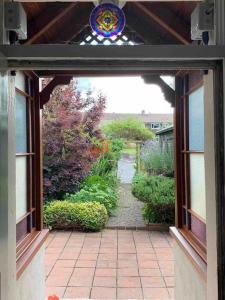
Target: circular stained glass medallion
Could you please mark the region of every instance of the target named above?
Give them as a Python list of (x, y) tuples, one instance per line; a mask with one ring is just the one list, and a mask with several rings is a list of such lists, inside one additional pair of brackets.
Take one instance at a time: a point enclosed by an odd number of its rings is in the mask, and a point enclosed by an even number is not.
[(105, 4), (101, 4), (94, 8), (90, 16), (90, 23), (92, 30), (98, 34), (99, 35), (106, 37), (111, 37), (117, 35), (123, 31), (125, 24), (125, 16), (123, 11), (117, 5), (110, 3), (103, 3)]

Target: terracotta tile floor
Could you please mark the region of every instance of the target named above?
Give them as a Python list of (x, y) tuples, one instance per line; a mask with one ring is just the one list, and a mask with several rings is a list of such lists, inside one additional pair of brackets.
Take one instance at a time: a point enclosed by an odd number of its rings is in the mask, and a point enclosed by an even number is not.
[(60, 232), (52, 232), (47, 240), (45, 257), (46, 275), (46, 296), (55, 294), (64, 299), (139, 299), (162, 300), (169, 300), (174, 299), (174, 266), (172, 244), (171, 239), (167, 233), (143, 231), (104, 230), (100, 233)]

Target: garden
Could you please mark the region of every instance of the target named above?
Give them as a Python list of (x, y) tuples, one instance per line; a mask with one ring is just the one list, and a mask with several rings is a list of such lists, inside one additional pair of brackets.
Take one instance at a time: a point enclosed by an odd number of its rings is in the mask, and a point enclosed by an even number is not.
[(133, 179), (131, 188), (134, 196), (144, 203), (143, 216), (147, 223), (161, 223), (172, 224), (174, 220), (174, 189), (173, 166), (173, 154), (160, 150), (152, 132), (141, 122), (130, 118), (122, 121), (117, 120), (101, 126), (101, 120), (106, 104), (106, 98), (100, 94), (96, 95), (91, 90), (84, 95), (78, 89), (76, 81), (72, 81), (69, 86), (56, 88), (43, 112), (43, 148), (44, 156), (43, 160), (44, 178), (44, 224), (50, 229), (74, 229), (84, 231), (99, 231), (106, 226), (108, 218), (114, 214), (118, 204), (118, 191), (119, 181), (117, 177), (118, 162), (123, 154), (136, 155), (136, 174)]
[(174, 167), (174, 158), (173, 147), (172, 143), (168, 149), (161, 149), (159, 142), (154, 140), (146, 143), (142, 146), (141, 157), (141, 171), (134, 176), (132, 184), (132, 192), (135, 197), (144, 203), (143, 212), (143, 216), (147, 223), (154, 224), (174, 224), (175, 220), (175, 190)]

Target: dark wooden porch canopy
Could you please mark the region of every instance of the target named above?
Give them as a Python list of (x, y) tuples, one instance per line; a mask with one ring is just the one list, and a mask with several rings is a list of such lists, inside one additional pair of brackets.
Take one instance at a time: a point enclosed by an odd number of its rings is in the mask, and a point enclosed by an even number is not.
[[(186, 45), (191, 43), (190, 28), (190, 18), (193, 10), (198, 2), (186, 1), (179, 2), (175, 1), (167, 2), (127, 2), (123, 9), (126, 16), (126, 26), (125, 30), (137, 44), (152, 44), (156, 45), (165, 44), (182, 44)], [(23, 44), (66, 44), (70, 43), (80, 44), (91, 32), (89, 24), (89, 18), (91, 11), (94, 7), (94, 2), (24, 2), (23, 5), (27, 13), (28, 19), (28, 38)], [(39, 77), (48, 76), (55, 77), (54, 81), (41, 93), (42, 105), (46, 102), (54, 86), (68, 82), (72, 77), (77, 75), (82, 76), (98, 76), (100, 72), (78, 71), (49, 71), (35, 71)], [(162, 80), (160, 80), (159, 75), (175, 74), (173, 71), (160, 71), (156, 71), (141, 75), (154, 75), (152, 78), (153, 82), (161, 86), (166, 95), (168, 90)], [(127, 72), (114, 72), (110, 71), (101, 72), (101, 75), (134, 75)], [(169, 91), (170, 96), (168, 100), (171, 101), (172, 90)], [(151, 82), (151, 77), (148, 77), (147, 82)]]

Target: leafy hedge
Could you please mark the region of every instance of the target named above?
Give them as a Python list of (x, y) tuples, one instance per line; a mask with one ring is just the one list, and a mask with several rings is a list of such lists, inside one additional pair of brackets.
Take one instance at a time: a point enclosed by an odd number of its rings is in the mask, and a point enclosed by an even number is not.
[(116, 208), (117, 204), (117, 200), (118, 198), (116, 193), (113, 189), (109, 187), (104, 187), (102, 190), (100, 185), (96, 184), (91, 186), (86, 186), (77, 193), (75, 194), (67, 194), (66, 196), (66, 200), (67, 200), (74, 203), (85, 202), (99, 202), (99, 203), (104, 205), (108, 213), (111, 214), (114, 209)]
[(175, 220), (175, 183), (174, 179), (161, 176), (148, 176), (142, 173), (135, 176), (133, 180), (132, 189), (133, 194), (140, 200), (145, 202), (145, 205), (143, 209), (143, 215), (146, 220), (150, 223), (159, 223), (174, 224)]
[(75, 229), (87, 231), (100, 231), (104, 226), (106, 222), (108, 217), (107, 212), (104, 206), (97, 202), (72, 203), (68, 201), (58, 201), (56, 200), (47, 205), (44, 210), (44, 221), (47, 227), (51, 229)]

